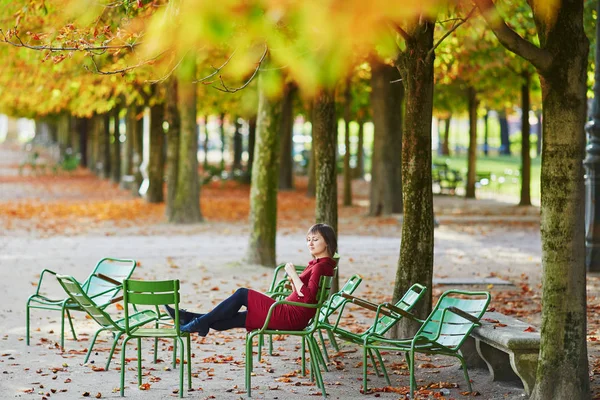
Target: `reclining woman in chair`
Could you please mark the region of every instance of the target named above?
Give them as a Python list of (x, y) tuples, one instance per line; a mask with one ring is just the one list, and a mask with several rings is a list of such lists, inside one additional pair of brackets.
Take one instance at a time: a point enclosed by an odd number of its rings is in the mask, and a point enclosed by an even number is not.
[[(264, 325), (269, 309), (275, 300), (265, 294), (246, 288), (239, 288), (235, 293), (223, 301), (207, 314), (198, 314), (183, 310), (179, 311), (182, 332), (196, 332), (201, 336), (206, 336), (210, 329), (221, 331), (236, 328), (245, 328), (249, 331), (260, 328)], [(293, 263), (286, 263), (285, 270), (294, 290), (285, 300), (315, 305), (321, 276), (333, 276), (336, 262), (332, 257), (337, 252), (337, 240), (333, 229), (325, 224), (316, 224), (309, 229), (306, 238), (308, 248), (313, 258), (308, 264), (307, 268), (298, 276)], [(283, 330), (299, 330), (306, 327), (315, 314), (315, 309), (283, 304), (277, 306), (273, 311), (268, 328)], [(164, 306), (168, 313), (174, 318), (174, 309), (168, 306)], [(243, 306), (247, 307), (245, 311), (239, 311)]]

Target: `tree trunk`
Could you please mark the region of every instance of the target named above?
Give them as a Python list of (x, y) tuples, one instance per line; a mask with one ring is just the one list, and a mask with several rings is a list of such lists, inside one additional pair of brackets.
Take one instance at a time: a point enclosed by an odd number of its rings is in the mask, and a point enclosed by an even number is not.
[(358, 134), (358, 140), (356, 158), (356, 167), (354, 177), (358, 179), (364, 179), (364, 124), (364, 120), (360, 119), (358, 123), (359, 123)]
[(195, 223), (203, 221), (200, 205), (200, 188), (198, 170), (198, 161), (197, 152), (198, 146), (197, 115), (197, 85), (193, 82), (196, 78), (196, 61), (195, 54), (189, 54), (184, 57), (179, 68), (177, 89), (178, 105), (180, 116), (180, 128), (179, 159), (177, 177), (177, 186), (170, 222), (181, 223)]
[(469, 139), (468, 160), (468, 164), (466, 188), (466, 198), (475, 198), (476, 168), (477, 146), (478, 148), (477, 139), (477, 112), (478, 104), (477, 93), (473, 87), (468, 87), (467, 91), (469, 114)]
[[(424, 19), (419, 22), (414, 21), (409, 33), (412, 38), (406, 42), (406, 48), (399, 56), (397, 61), (406, 93), (406, 120), (402, 143), (402, 175), (404, 203), (404, 217), (402, 228), (401, 246), (393, 297), (395, 303), (413, 283), (419, 283), (429, 288), (432, 288), (433, 262), (433, 202), (431, 165), (432, 161), (431, 147), (433, 98), (433, 54), (428, 57), (428, 52), (433, 52), (433, 40), (434, 22)], [(430, 289), (422, 302), (415, 307), (414, 313), (423, 318), (431, 311), (432, 299)], [(394, 333), (400, 337), (410, 337), (415, 331), (415, 325), (403, 320)]]
[(537, 25), (549, 30), (540, 39), (541, 46), (553, 54), (552, 66), (546, 71), (540, 71), (543, 103), (543, 133), (541, 179), (541, 227), (543, 278), (541, 343), (535, 388), (530, 399), (536, 400), (551, 399), (590, 399), (586, 335), (586, 292), (584, 200), (584, 171), (582, 161), (585, 155), (586, 138), (583, 128), (586, 121), (586, 90), (588, 42), (583, 29), (583, 1), (564, 0), (556, 11), (556, 23), (552, 26)]
[(208, 115), (205, 115), (204, 118), (204, 143), (203, 141), (204, 157), (203, 166), (204, 170), (207, 170), (209, 165), (208, 159), (209, 147), (209, 141), (208, 120)]
[(248, 158), (246, 170), (246, 174), (249, 178), (248, 182), (252, 181), (251, 180), (252, 172), (254, 160), (256, 136), (256, 126), (257, 120), (256, 115), (253, 115), (248, 122), (248, 150), (247, 148), (248, 154)]
[(178, 108), (178, 83), (176, 77), (171, 77), (168, 82), (165, 109), (165, 118), (168, 122), (167, 143), (166, 182), (167, 180), (167, 195), (165, 212), (168, 221), (172, 221), (174, 213), (175, 200), (177, 192), (178, 174), (179, 165), (181, 125), (180, 114)]
[(531, 182), (531, 165), (530, 142), (530, 132), (529, 116), (530, 106), (530, 94), (529, 90), (531, 77), (529, 73), (525, 72), (523, 76), (524, 81), (521, 87), (522, 113), (521, 121), (522, 141), (522, 146), (521, 155), (522, 159), (521, 178), (521, 183), (520, 200), (519, 205), (524, 206), (531, 206), (531, 200), (530, 186)]
[(541, 151), (543, 139), (543, 136), (542, 111), (540, 110), (536, 112), (536, 117), (538, 122), (537, 129), (536, 134), (537, 132), (537, 141), (536, 152), (536, 156), (541, 156)]
[(404, 99), (404, 87), (400, 84), (394, 84), (390, 82), (398, 80), (398, 72), (396, 68), (378, 61), (371, 62), (372, 74), (371, 82), (372, 90), (371, 101), (373, 110), (374, 136), (372, 159), (370, 197), (370, 208), (369, 215), (373, 216), (384, 215), (389, 215), (393, 213), (402, 213), (403, 209), (402, 196), (402, 111), (402, 103)]
[(226, 139), (226, 135), (224, 123), (225, 113), (221, 113), (219, 116), (219, 127), (221, 142), (221, 153), (220, 170), (221, 172), (225, 171), (225, 155)]
[(121, 177), (121, 152), (120, 133), (120, 129), (119, 118), (120, 108), (116, 107), (112, 112), (110, 128), (110, 144), (111, 166), (111, 172), (110, 176), (113, 183), (120, 183)]
[(500, 128), (500, 138), (501, 140), (500, 155), (511, 155), (509, 132), (509, 128), (505, 109), (498, 112), (498, 116)]
[(104, 122), (103, 127), (103, 131), (100, 133), (103, 137), (103, 145), (102, 149), (103, 153), (103, 161), (102, 178), (109, 179), (111, 175), (111, 143), (112, 135), (110, 129), (110, 112), (105, 113), (107, 114), (103, 114), (103, 120)]
[(84, 167), (89, 168), (88, 150), (88, 146), (90, 123), (90, 118), (78, 118), (76, 125), (79, 137), (79, 151), (81, 158), (81, 165)]
[(98, 114), (94, 117), (95, 121), (95, 128), (94, 132), (95, 138), (95, 143), (94, 147), (95, 159), (94, 170), (97, 176), (103, 179), (107, 177), (106, 173), (105, 175), (107, 160), (106, 161), (107, 138), (105, 126), (105, 115), (101, 114)]
[(484, 116), (484, 137), (483, 152), (486, 157), (489, 155), (489, 112), (487, 109)]
[(123, 188), (128, 187), (129, 183), (122, 179), (127, 176), (128, 177), (132, 176), (133, 166), (133, 135), (131, 131), (130, 116), (132, 110), (131, 106), (126, 109), (125, 120), (126, 125), (125, 130), (125, 146), (123, 147), (123, 151), (121, 175), (121, 187)]
[(350, 165), (351, 150), (350, 145), (350, 132), (351, 110), (351, 104), (352, 100), (351, 91), (351, 81), (349, 77), (346, 81), (346, 86), (344, 96), (344, 116), (345, 136), (344, 145), (345, 143), (344, 164), (344, 169), (343, 204), (345, 206), (352, 206), (352, 173)]
[(293, 122), (294, 117), (293, 112), (293, 101), (297, 88), (296, 84), (292, 82), (288, 82), (285, 86), (282, 101), (282, 105), (280, 133), (280, 158), (279, 181), (279, 190), (289, 190), (293, 189)]
[(144, 196), (147, 202), (152, 203), (160, 203), (164, 201), (164, 143), (165, 135), (163, 127), (164, 117), (164, 104), (154, 104), (150, 110), (150, 154), (148, 168), (148, 174), (149, 186)]
[[(322, 89), (317, 92), (314, 102), (313, 134), (313, 140), (316, 174), (316, 222), (328, 224), (338, 235), (337, 175), (336, 162), (337, 132), (337, 127), (335, 109), (335, 89)], [(337, 292), (339, 284), (337, 274), (332, 285), (332, 293)]]
[(442, 155), (448, 156), (450, 155), (450, 151), (449, 138), (452, 115), (453, 114), (449, 114), (447, 118), (445, 119), (444, 130), (444, 137), (442, 151)]
[(310, 110), (308, 114), (311, 120), (311, 140), (310, 157), (308, 165), (308, 172), (307, 197), (316, 197), (316, 164), (315, 147), (314, 136), (315, 122), (314, 99)]
[(242, 133), (242, 125), (240, 117), (235, 117), (235, 123), (234, 121), (235, 130), (233, 140), (233, 155), (232, 174), (239, 173), (242, 169), (241, 163), (243, 150)]
[(136, 105), (131, 105), (129, 111), (128, 120), (129, 128), (131, 129), (133, 145), (132, 166), (132, 172), (134, 179), (132, 190), (132, 194), (135, 196), (140, 196), (139, 190), (143, 180), (143, 176), (141, 172), (141, 166), (143, 159), (143, 147), (144, 111), (143, 113), (144, 108)]
[(253, 166), (250, 196), (250, 234), (247, 258), (249, 263), (275, 267), (276, 255), (277, 192), (279, 171), (279, 137), (281, 126), (282, 97), (269, 98), (265, 92), (264, 83), (264, 76), (260, 74), (258, 83), (259, 91), (259, 99), (256, 130), (255, 157)]

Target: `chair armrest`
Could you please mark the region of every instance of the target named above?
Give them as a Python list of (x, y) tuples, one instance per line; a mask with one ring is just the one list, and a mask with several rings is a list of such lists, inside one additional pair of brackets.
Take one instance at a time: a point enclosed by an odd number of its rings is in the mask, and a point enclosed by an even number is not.
[(383, 307), (387, 308), (395, 313), (400, 315), (406, 318), (419, 322), (424, 322), (424, 320), (422, 320), (417, 317), (413, 314), (394, 305), (386, 302), (382, 304), (382, 308)]
[(346, 293), (342, 293), (341, 295), (342, 297), (363, 308), (371, 310), (376, 312), (377, 310), (378, 305), (367, 300), (360, 298), (356, 297)]
[(258, 330), (258, 332), (262, 332), (267, 329), (268, 329), (268, 325), (273, 312), (276, 307), (280, 305), (287, 305), (298, 306), (306, 308), (312, 308), (316, 309), (318, 306), (318, 304), (303, 303), (299, 302), (295, 302), (284, 300), (279, 300), (272, 304), (269, 309), (263, 327)]
[(461, 317), (473, 323), (478, 326), (482, 325), (481, 324), (480, 320), (474, 316), (456, 307), (452, 306), (447, 308), (448, 311), (460, 316)]
[(122, 284), (123, 283), (112, 278), (111, 277), (101, 273), (96, 273), (95, 275), (96, 277), (118, 286), (121, 286)]
[(48, 269), (44, 269), (41, 273), (38, 282), (38, 284), (36, 288), (35, 295), (39, 295), (39, 291), (41, 287), (44, 275), (47, 273), (48, 273), (55, 276), (57, 275), (57, 273), (53, 271)]

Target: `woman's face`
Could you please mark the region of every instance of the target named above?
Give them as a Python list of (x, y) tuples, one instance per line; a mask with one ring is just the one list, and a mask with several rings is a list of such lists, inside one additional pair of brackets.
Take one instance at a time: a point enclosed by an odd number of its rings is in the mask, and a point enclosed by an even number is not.
[(312, 256), (316, 258), (328, 257), (330, 256), (328, 251), (326, 242), (322, 236), (319, 232), (308, 233), (306, 240), (307, 240), (307, 245)]

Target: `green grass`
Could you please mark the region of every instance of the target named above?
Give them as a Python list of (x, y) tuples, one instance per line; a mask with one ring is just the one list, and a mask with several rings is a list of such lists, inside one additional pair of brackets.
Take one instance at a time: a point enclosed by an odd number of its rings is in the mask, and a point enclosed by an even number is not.
[[(521, 160), (520, 156), (501, 156), (495, 155), (486, 157), (479, 154), (476, 163), (477, 173), (488, 172), (492, 173), (492, 180), (489, 186), (476, 189), (479, 191), (483, 191), (518, 197), (520, 196), (521, 178), (520, 174), (521, 164)], [(438, 163), (446, 161), (452, 169), (456, 169), (460, 171), (466, 176), (467, 168), (467, 159), (466, 155), (454, 156), (441, 156), (433, 155), (433, 162)], [(541, 159), (539, 158), (532, 158), (531, 167), (531, 197), (539, 202), (540, 194), (540, 165)]]

